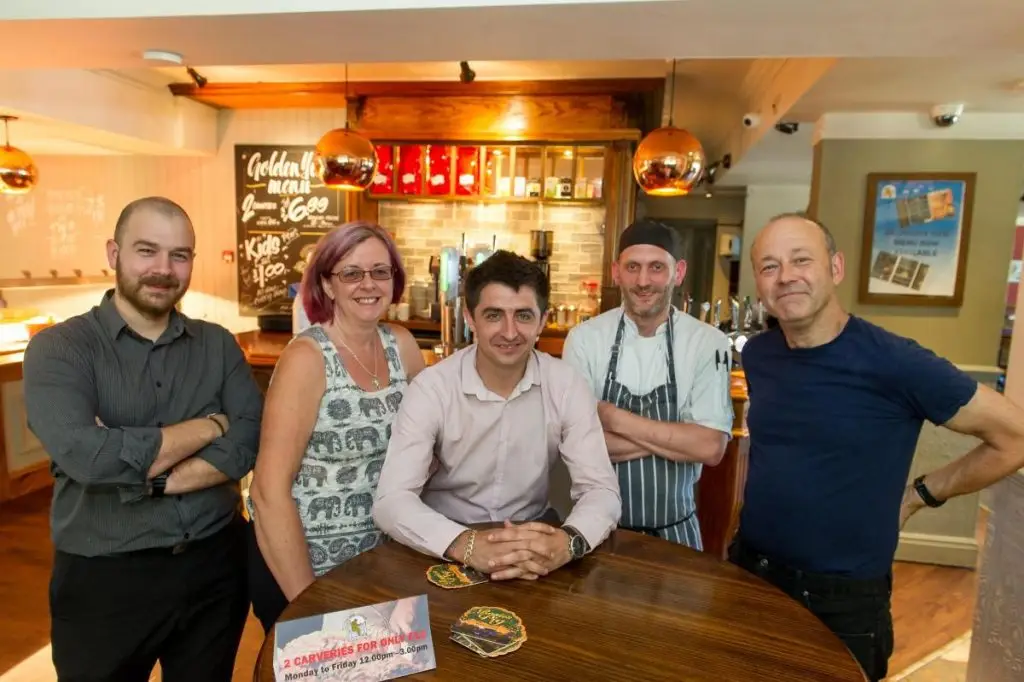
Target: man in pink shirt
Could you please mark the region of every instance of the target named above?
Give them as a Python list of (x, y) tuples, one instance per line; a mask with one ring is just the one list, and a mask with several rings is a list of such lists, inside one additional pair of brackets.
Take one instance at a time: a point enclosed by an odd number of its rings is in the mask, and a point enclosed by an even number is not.
[[(520, 578), (533, 579), (554, 570), (600, 545), (617, 525), (621, 512), (619, 485), (608, 454), (594, 396), (582, 375), (567, 363), (533, 349), (547, 319), (549, 284), (545, 275), (531, 261), (507, 251), (499, 251), (469, 272), (465, 284), (465, 301), (476, 342), (421, 372), (408, 387), (394, 425), (373, 508), (374, 521), (390, 537), (425, 554), (460, 562), (498, 579)], [(549, 507), (548, 474), (560, 455), (569, 472), (574, 506), (564, 525), (557, 527), (558, 514)], [(479, 533), (466, 526), (504, 521), (504, 527)], [(438, 469), (430, 475), (435, 457)]]

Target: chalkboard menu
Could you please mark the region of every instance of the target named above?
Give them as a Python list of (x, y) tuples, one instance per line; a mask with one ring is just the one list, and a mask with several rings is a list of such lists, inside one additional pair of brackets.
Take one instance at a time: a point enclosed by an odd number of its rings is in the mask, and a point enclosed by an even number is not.
[(315, 171), (313, 146), (235, 145), (237, 251), (239, 314), (245, 316), (269, 314), (291, 314), (292, 297), (288, 290), (301, 281), (307, 257), (323, 234), (344, 221), (344, 199), (339, 190), (325, 187)]

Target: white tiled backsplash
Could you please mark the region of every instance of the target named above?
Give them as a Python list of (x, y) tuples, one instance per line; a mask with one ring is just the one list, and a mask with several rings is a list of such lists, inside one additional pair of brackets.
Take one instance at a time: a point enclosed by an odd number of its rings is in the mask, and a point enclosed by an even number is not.
[(418, 203), (397, 201), (381, 201), (379, 207), (379, 223), (394, 234), (411, 281), (430, 281), (429, 259), (445, 246), (459, 246), (465, 232), (467, 249), (481, 244), (489, 247), (496, 236), (496, 248), (511, 250), (530, 259), (530, 231), (535, 230), (549, 230), (553, 232), (553, 246), (550, 271), (552, 289), (551, 304), (578, 304), (583, 297), (581, 282), (585, 280), (600, 281), (603, 252), (605, 209), (600, 206), (560, 206), (525, 204)]

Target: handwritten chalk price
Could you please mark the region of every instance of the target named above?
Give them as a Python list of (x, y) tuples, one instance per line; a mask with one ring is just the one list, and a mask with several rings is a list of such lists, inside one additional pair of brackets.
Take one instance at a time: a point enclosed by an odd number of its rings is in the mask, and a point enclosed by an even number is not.
[(295, 223), (306, 221), (311, 215), (321, 215), (325, 214), (329, 206), (329, 199), (324, 196), (312, 196), (308, 197), (295, 197), (286, 201), (282, 209), (282, 219), (286, 221)]

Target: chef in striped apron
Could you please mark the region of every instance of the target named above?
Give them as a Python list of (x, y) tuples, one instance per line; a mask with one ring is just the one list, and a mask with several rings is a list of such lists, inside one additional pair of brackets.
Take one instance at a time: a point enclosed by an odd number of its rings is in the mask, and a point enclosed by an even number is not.
[(695, 491), (704, 464), (715, 465), (722, 457), (732, 429), (733, 413), (729, 392), (730, 352), (727, 337), (719, 330), (671, 306), (673, 290), (682, 284), (686, 269), (676, 231), (664, 224), (644, 219), (629, 226), (621, 236), (612, 274), (621, 291), (622, 304), (575, 327), (566, 339), (562, 357), (582, 372), (599, 402), (599, 412), (610, 457), (617, 472), (623, 506), (620, 526), (702, 550)]

